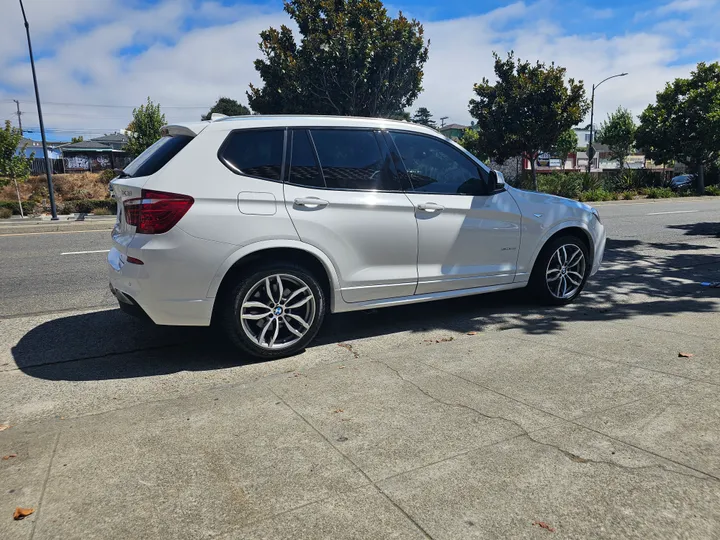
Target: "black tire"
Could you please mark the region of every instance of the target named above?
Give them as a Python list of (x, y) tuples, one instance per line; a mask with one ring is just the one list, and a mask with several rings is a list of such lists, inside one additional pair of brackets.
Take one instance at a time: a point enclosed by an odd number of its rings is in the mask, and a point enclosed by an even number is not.
[[(254, 357), (265, 359), (275, 359), (290, 356), (305, 349), (310, 342), (314, 339), (322, 324), (326, 309), (326, 295), (318, 280), (310, 271), (299, 265), (292, 263), (268, 263), (260, 266), (256, 266), (239, 276), (237, 283), (230, 291), (229, 295), (225, 302), (220, 322), (226, 334), (239, 350)], [(296, 342), (286, 347), (275, 349), (271, 349), (260, 345), (251, 338), (243, 325), (241, 317), (242, 311), (242, 305), (248, 294), (256, 285), (267, 278), (276, 275), (282, 275), (294, 278), (306, 284), (314, 298), (314, 315), (313, 319), (304, 335)], [(283, 323), (278, 322), (278, 327), (283, 329)], [(285, 326), (285, 331), (289, 336), (289, 332)]]
[[(589, 256), (589, 251), (585, 242), (576, 236), (571, 235), (557, 237), (551, 240), (544, 246), (535, 263), (529, 283), (530, 290), (540, 303), (546, 305), (565, 305), (574, 301), (583, 290), (592, 267), (592, 261)], [(546, 276), (551, 259), (562, 246), (574, 246), (581, 250), (585, 263), (583, 274), (578, 288), (566, 297), (559, 297), (550, 288)]]

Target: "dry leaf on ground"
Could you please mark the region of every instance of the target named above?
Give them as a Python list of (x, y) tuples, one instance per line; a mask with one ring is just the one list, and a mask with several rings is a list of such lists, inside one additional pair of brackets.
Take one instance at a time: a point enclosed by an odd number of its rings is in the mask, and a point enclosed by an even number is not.
[(683, 358), (691, 358), (695, 355), (691, 353), (681, 352), (679, 354), (678, 352), (678, 357)]
[(2, 457), (2, 460), (10, 460), (8, 459), (13, 458), (17, 457), (17, 455), (16, 453), (11, 453), (13, 454), (6, 455)]
[(9, 424), (0, 424), (0, 432), (9, 429), (11, 426)]
[(551, 526), (548, 524), (542, 521), (537, 521), (532, 523), (534, 524), (532, 525), (538, 526), (551, 532), (556, 532), (556, 529)]
[(466, 334), (472, 336), (477, 334), (477, 332), (475, 331), (471, 331)]
[(14, 520), (20, 520), (34, 513), (34, 509), (32, 508), (26, 508), (16, 507), (13, 517)]

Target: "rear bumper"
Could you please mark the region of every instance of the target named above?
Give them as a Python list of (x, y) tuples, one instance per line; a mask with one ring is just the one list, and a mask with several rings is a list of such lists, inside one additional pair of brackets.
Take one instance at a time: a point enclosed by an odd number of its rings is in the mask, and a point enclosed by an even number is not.
[(146, 315), (155, 323), (159, 325), (186, 326), (209, 326), (211, 321), (213, 306), (213, 299), (202, 298), (198, 299), (165, 300), (156, 296), (146, 270), (141, 266), (128, 263), (123, 255), (113, 247), (108, 256), (110, 286), (122, 309), (134, 315)]
[[(116, 243), (108, 255), (108, 276), (111, 289), (124, 309), (137, 305), (155, 324), (177, 326), (209, 326), (212, 317), (214, 298), (207, 298), (208, 287), (218, 267), (227, 257), (232, 246), (218, 243), (199, 240), (175, 228), (169, 233), (152, 237), (137, 234), (126, 247)], [(128, 263), (127, 255), (142, 260), (145, 264)]]

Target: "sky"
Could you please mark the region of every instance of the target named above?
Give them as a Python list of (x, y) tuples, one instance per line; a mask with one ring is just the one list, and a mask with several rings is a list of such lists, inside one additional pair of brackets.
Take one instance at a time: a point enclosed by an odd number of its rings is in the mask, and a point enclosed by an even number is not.
[[(222, 95), (247, 103), (245, 93), (250, 83), (261, 84), (252, 62), (259, 57), (259, 32), (271, 26), (292, 25), (279, 0), (24, 0), (32, 37), (46, 129), (50, 140), (67, 140), (74, 135), (92, 137), (126, 128), (133, 108), (149, 98), (160, 103), (169, 123), (196, 120)], [(639, 115), (668, 81), (688, 75), (698, 62), (720, 61), (720, 0), (607, 0), (601, 3), (582, 0), (548, 0), (505, 2), (494, 0), (394, 0), (385, 4), (392, 17), (399, 11), (420, 21), (430, 42), (430, 56), (424, 70), (423, 92), (409, 110), (427, 106), (436, 118), (447, 116), (447, 123), (469, 124), (468, 102), (473, 97), (472, 85), (486, 77), (494, 81), (492, 51), (504, 55), (511, 50), (523, 60), (550, 62), (567, 68), (568, 77), (584, 81), (589, 96), (592, 84), (621, 71), (630, 75), (605, 82), (596, 92), (595, 117), (597, 124), (620, 105)], [(9, 119), (17, 126), (15, 98), (20, 101), (23, 126), (34, 139), (40, 135), (24, 26), (18, 0), (0, 0), (0, 122)]]

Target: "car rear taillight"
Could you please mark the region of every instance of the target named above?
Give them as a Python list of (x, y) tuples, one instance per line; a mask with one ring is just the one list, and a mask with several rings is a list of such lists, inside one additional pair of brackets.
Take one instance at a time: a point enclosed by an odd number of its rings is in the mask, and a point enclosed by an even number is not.
[(136, 227), (136, 232), (143, 234), (160, 234), (168, 231), (177, 224), (194, 203), (194, 199), (190, 196), (171, 193), (147, 190), (143, 189), (141, 193), (141, 198), (127, 199), (123, 204), (125, 212), (125, 218), (128, 224)]

